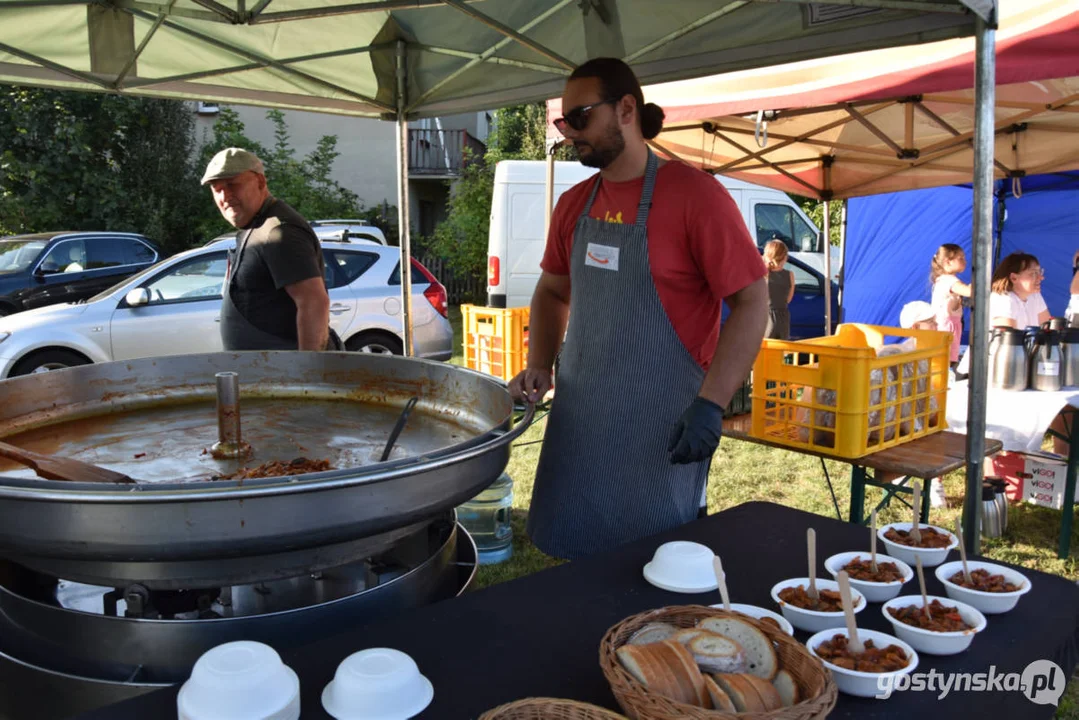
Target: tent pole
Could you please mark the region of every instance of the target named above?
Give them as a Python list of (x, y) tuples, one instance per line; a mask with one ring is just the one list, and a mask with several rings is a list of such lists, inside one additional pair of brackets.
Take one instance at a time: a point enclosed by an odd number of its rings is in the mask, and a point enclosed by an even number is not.
[(408, 183), (408, 164), (409, 160), (408, 127), (405, 110), (406, 104), (406, 47), (404, 41), (398, 40), (396, 44), (396, 108), (398, 205), (400, 258), (400, 281), (404, 344), (403, 349), (405, 357), (413, 356), (411, 271), (410, 218)]
[(824, 207), (823, 229), (824, 245), (824, 276), (825, 280), (824, 287), (825, 315), (825, 336), (830, 336), (832, 328), (831, 250), (830, 233), (830, 200), (824, 200)]
[(963, 513), (963, 533), (967, 552), (976, 553), (980, 552), (980, 526), (982, 467), (985, 449), (988, 356), (988, 301), (992, 270), (991, 259), (993, 240), (993, 177), (995, 74), (995, 30), (979, 17), (976, 22), (975, 77), (974, 194), (972, 249), (973, 253), (972, 279), (973, 283), (972, 331), (968, 350), (971, 354), (966, 446), (966, 469), (967, 485)]
[(553, 186), (554, 178), (555, 156), (556, 150), (559, 145), (559, 141), (548, 140), (547, 145), (546, 168), (545, 178), (544, 227), (544, 235), (545, 243), (548, 236), (551, 217), (553, 211), (554, 197), (554, 190)]
[(844, 299), (844, 295), (847, 242), (847, 207), (848, 203), (844, 199), (841, 209), (840, 240), (840, 267), (838, 289), (839, 287), (839, 295), (838, 299), (839, 307), (839, 322), (845, 322), (845, 316), (843, 303)]

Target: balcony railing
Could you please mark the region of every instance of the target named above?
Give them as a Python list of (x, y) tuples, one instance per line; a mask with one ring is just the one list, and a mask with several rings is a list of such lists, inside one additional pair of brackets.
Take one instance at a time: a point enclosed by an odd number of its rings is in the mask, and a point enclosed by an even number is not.
[(466, 163), (482, 158), (485, 151), (485, 145), (464, 130), (409, 129), (409, 174), (416, 176), (453, 177), (458, 176)]

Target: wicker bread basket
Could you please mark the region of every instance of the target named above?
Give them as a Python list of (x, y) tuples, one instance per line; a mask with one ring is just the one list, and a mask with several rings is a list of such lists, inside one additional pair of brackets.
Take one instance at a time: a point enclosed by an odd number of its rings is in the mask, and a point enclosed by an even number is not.
[(539, 697), (520, 700), (502, 705), (484, 713), (478, 720), (626, 720), (623, 715), (589, 704), (572, 700)]
[[(804, 646), (775, 626), (740, 614), (704, 606), (691, 605), (667, 607), (635, 615), (625, 619), (608, 630), (600, 645), (600, 665), (614, 695), (627, 715), (634, 720), (673, 720), (687, 718), (698, 720), (807, 720), (826, 717), (836, 705), (838, 691), (830, 672)], [(661, 622), (684, 628), (692, 627), (705, 617), (736, 617), (758, 627), (774, 643), (781, 668), (788, 671), (797, 683), (803, 700), (794, 706), (761, 713), (747, 712), (735, 714), (701, 708), (679, 702), (650, 691), (624, 668), (615, 653), (637, 630), (650, 623)]]

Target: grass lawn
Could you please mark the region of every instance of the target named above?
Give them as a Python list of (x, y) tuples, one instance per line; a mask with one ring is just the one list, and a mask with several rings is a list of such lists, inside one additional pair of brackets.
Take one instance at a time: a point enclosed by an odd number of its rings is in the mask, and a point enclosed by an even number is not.
[[(801, 454), (738, 441), (724, 440), (717, 451), (710, 473), (708, 493), (709, 510), (713, 513), (753, 500), (766, 500), (835, 518), (835, 513), (819, 459)], [(1056, 557), (1060, 512), (1024, 504), (1009, 507), (1009, 530), (1004, 538), (983, 541), (981, 552), (985, 556), (1079, 581), (1079, 522), (1074, 524), (1070, 557), (1062, 560)], [(541, 418), (516, 442), (506, 470), (514, 481), (514, 556), (505, 563), (480, 568), (474, 587), (479, 588), (538, 571), (559, 562), (542, 554), (531, 545), (524, 532), (524, 518), (529, 506), (545, 420)], [(951, 508), (931, 510), (930, 522), (951, 528), (960, 514), (965, 480), (964, 471), (955, 471), (943, 479)], [(849, 507), (849, 464), (828, 461), (827, 465), (840, 508), (845, 516)], [(1079, 720), (1079, 681), (1073, 679), (1060, 703), (1057, 718)], [(452, 363), (461, 364), (461, 318), (459, 308), (450, 307), (457, 347)], [(877, 517), (881, 524), (907, 519), (908, 511), (889, 507)], [(867, 487), (866, 506), (871, 508), (880, 498), (883, 491)]]

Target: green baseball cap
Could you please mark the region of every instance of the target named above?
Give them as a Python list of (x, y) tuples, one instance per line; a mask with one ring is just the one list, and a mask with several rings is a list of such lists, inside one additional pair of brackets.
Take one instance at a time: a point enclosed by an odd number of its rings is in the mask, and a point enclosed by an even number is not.
[(204, 186), (214, 180), (229, 178), (236, 176), (244, 172), (252, 171), (265, 175), (263, 163), (255, 154), (241, 148), (231, 147), (217, 153), (210, 161), (200, 183)]

